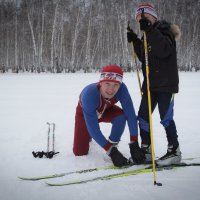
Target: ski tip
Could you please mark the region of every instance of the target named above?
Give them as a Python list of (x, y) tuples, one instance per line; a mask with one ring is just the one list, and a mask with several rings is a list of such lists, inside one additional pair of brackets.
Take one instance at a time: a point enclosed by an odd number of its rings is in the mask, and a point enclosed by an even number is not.
[(52, 184), (47, 182), (44, 183), (48, 186), (52, 186)]
[(42, 179), (40, 178), (34, 178), (20, 177), (16, 177), (21, 180), (35, 181)]
[(19, 176), (17, 178), (21, 180), (27, 180), (27, 178)]
[(29, 178), (22, 177), (18, 176), (17, 178), (21, 180), (29, 180)]
[(64, 186), (64, 184), (60, 184), (52, 183), (45, 182), (46, 185), (49, 186), (53, 187), (54, 186)]

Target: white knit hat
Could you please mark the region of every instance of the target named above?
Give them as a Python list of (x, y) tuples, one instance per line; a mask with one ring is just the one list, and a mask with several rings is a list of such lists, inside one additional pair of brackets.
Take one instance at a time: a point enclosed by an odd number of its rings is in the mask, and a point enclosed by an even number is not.
[(157, 19), (158, 17), (155, 9), (152, 5), (148, 4), (142, 4), (138, 6), (135, 13), (135, 18), (136, 20), (137, 16), (143, 12), (149, 14), (155, 18)]

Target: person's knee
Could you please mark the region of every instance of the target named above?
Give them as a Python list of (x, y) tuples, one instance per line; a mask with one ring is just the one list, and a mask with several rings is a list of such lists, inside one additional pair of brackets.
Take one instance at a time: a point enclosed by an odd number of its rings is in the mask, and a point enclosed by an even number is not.
[(90, 138), (88, 135), (85, 135), (84, 138), (82, 134), (82, 137), (78, 137), (77, 133), (75, 138), (74, 136), (73, 152), (75, 156), (80, 156), (87, 155), (89, 150), (89, 144), (91, 140), (91, 136)]
[(147, 132), (149, 132), (149, 122), (140, 117), (138, 117), (138, 120), (140, 129), (142, 129)]
[(83, 156), (88, 154), (89, 148), (90, 147), (86, 148), (82, 149), (84, 148), (78, 148), (74, 147), (73, 150), (74, 155), (77, 156)]
[(126, 118), (124, 114), (122, 114), (118, 116), (112, 121), (112, 124), (123, 124), (123, 126), (126, 122)]
[(80, 156), (87, 155), (89, 150), (89, 144), (91, 140), (91, 136), (88, 133), (85, 127), (86, 126), (82, 126), (82, 127), (75, 128), (74, 136), (73, 151), (73, 152), (75, 156)]

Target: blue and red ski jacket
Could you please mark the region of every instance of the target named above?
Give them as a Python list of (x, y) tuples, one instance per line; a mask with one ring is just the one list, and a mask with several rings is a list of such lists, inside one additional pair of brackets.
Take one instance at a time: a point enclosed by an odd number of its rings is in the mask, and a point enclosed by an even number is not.
[[(98, 115), (102, 113), (104, 109), (104, 105), (102, 105), (102, 97), (100, 93), (99, 87), (99, 83), (94, 83), (85, 87), (81, 93), (80, 98), (79, 104), (81, 105), (82, 110), (87, 128), (90, 135), (100, 146), (104, 147), (108, 142), (109, 141), (105, 138), (100, 129)], [(112, 99), (110, 100), (111, 104), (110, 107), (118, 102), (120, 102), (123, 111), (126, 118), (130, 134), (130, 140), (133, 141), (137, 141), (138, 136), (138, 132), (137, 119), (132, 101), (126, 85), (122, 83), (118, 91)]]

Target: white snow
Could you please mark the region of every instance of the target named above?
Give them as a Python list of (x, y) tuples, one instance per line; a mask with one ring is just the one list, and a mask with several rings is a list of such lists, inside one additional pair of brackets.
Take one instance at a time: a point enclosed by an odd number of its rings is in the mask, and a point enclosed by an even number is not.
[[(153, 181), (153, 173), (149, 173), (115, 179), (111, 180), (94, 182), (84, 184), (59, 187), (50, 187), (46, 185), (44, 180), (34, 182), (18, 180), (17, 176), (34, 176), (51, 174), (104, 166), (111, 165), (111, 161), (102, 149), (93, 141), (91, 144), (89, 155), (81, 157), (75, 157), (72, 152), (73, 140), (74, 119), (75, 111), (79, 95), (84, 86), (90, 83), (98, 81), (100, 74), (83, 74), (0, 74), (0, 200), (36, 200), (40, 199), (45, 200), (78, 200), (82, 199), (93, 200), (103, 200), (140, 199), (144, 200), (167, 199), (195, 200), (199, 199), (200, 193), (200, 167), (190, 167), (173, 170), (164, 171), (156, 173), (156, 181), (162, 183), (163, 187), (154, 186)], [(179, 136), (180, 147), (184, 158), (196, 157), (197, 159), (186, 162), (200, 162), (200, 139), (199, 124), (200, 108), (199, 104), (200, 92), (200, 73), (188, 73), (182, 72), (180, 75), (180, 93), (175, 96), (175, 119)], [(31, 151), (46, 151), (47, 135), (47, 126), (46, 122), (52, 122), (56, 123), (56, 151), (61, 152), (52, 159), (41, 159), (32, 157)], [(153, 116), (153, 127), (156, 158), (166, 153), (167, 145), (165, 133), (163, 127), (159, 124), (160, 119), (156, 109)], [(124, 77), (124, 81), (127, 85), (131, 95), (137, 112), (140, 102), (140, 95), (138, 86), (136, 73), (126, 73)], [(50, 182), (77, 180), (96, 176), (102, 176), (109, 173), (116, 173), (111, 170), (107, 170), (84, 174), (77, 174), (60, 178), (48, 180)], [(126, 128), (119, 145), (120, 150), (126, 157), (130, 156), (128, 147), (129, 137), (128, 127)], [(111, 125), (106, 124), (101, 124), (101, 128), (104, 134), (108, 137)]]

